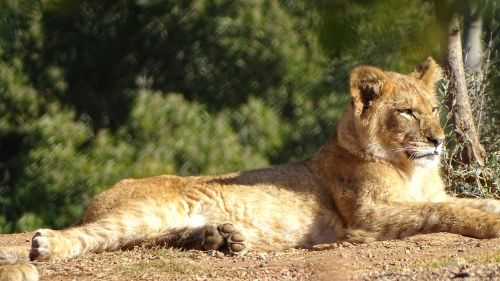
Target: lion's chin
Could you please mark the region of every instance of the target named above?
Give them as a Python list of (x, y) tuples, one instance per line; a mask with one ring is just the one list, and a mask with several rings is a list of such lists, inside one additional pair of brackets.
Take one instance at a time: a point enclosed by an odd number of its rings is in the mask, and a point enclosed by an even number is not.
[(429, 155), (424, 155), (420, 157), (417, 157), (410, 160), (417, 165), (420, 166), (427, 168), (436, 168), (439, 166), (440, 160), (439, 154), (427, 154)]

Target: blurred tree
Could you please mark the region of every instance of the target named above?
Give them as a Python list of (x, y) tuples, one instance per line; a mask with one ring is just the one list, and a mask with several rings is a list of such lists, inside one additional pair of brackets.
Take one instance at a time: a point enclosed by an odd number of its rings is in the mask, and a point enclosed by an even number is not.
[[(249, 96), (268, 97), (286, 78), (288, 64), (296, 62), (305, 63), (305, 59), (313, 59), (317, 56), (310, 35), (302, 34), (308, 26), (300, 26), (301, 30), (296, 30), (300, 20), (287, 12), (286, 8), (277, 1), (135, 1), (129, 0), (117, 1), (74, 0), (70, 1), (48, 1), (44, 11), (44, 59), (47, 65), (54, 64), (63, 70), (69, 87), (60, 100), (74, 106), (79, 114), (89, 116), (95, 128), (109, 127), (115, 129), (126, 120), (133, 100), (131, 89), (146, 88), (168, 92), (181, 92), (186, 98), (207, 104), (210, 110), (219, 110), (225, 107), (234, 107), (246, 102)], [(289, 80), (289, 88), (296, 86), (294, 80)]]
[(483, 42), (482, 38), (483, 34), (483, 16), (486, 6), (480, 5), (488, 1), (471, 1), (469, 4), (469, 8), (464, 17), (463, 48), (466, 51), (466, 55), (464, 59), (464, 63), (465, 71), (469, 73), (477, 72), (481, 70), (483, 59)]
[(313, 2), (320, 15), (318, 25), (322, 45), (330, 56), (341, 58), (345, 61), (356, 64), (371, 64), (399, 71), (409, 71), (416, 64), (422, 62), (424, 56), (440, 57), (439, 44), (435, 39), (438, 35), (433, 6), (433, 2), (425, 1), (399, 0), (356, 0), (352, 1), (340, 0), (321, 0)]

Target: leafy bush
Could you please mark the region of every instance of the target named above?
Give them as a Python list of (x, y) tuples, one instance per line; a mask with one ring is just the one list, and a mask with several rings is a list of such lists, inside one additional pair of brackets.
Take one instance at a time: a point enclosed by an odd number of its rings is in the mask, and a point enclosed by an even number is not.
[[(493, 79), (498, 73), (498, 66), (485, 63), (477, 73), (466, 73), (468, 93), (472, 106), (472, 112), (476, 127), (482, 144), (486, 151), (486, 157), (485, 166), (482, 167), (476, 164), (463, 164), (457, 152), (462, 150), (461, 148), (466, 143), (456, 143), (453, 129), (451, 125), (451, 111), (444, 101), (444, 94), (446, 93), (447, 83), (440, 91), (443, 98), (443, 107), (445, 111), (444, 123), (446, 124), (447, 140), (446, 144), (448, 148), (442, 160), (443, 173), (446, 184), (451, 192), (466, 197), (489, 197), (500, 198), (500, 135), (498, 132), (499, 121), (498, 116), (499, 113), (497, 103), (499, 98), (495, 96), (494, 85), (489, 81), (496, 81)], [(493, 51), (490, 48), (487, 52)]]

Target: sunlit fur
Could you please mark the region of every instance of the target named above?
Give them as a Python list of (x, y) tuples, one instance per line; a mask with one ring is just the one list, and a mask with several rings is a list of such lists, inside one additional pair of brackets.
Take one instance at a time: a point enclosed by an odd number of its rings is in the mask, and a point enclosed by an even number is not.
[(180, 231), (197, 227), (201, 224), (231, 222), (246, 238), (245, 243), (249, 249), (267, 251), (280, 250), (292, 247), (310, 247), (316, 244), (344, 240), (356, 242), (400, 238), (415, 234), (445, 231), (480, 238), (500, 237), (500, 202), (495, 200), (458, 199), (446, 194), (438, 167), (443, 131), (439, 124), (434, 88), (441, 75), (440, 68), (431, 58), (426, 63), (408, 75), (385, 71), (371, 66), (359, 66), (352, 71), (350, 78), (351, 103), (331, 138), (310, 158), (297, 162), (263, 169), (216, 176), (182, 177), (167, 175), (142, 179), (121, 180), (116, 186), (98, 195), (92, 202), (77, 226), (61, 230), (42, 229), (37, 231), (33, 239), (31, 258), (41, 260), (56, 257), (72, 257), (88, 252), (111, 251), (132, 245), (154, 242)]
[(39, 281), (39, 276), (38, 272), (34, 266), (26, 261), (19, 260), (9, 257), (4, 253), (0, 251), (0, 281)]

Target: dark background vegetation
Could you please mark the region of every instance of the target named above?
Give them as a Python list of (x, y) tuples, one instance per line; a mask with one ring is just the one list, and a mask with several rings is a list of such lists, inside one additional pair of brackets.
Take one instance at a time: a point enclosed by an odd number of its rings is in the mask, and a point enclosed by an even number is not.
[[(347, 102), (347, 79), (350, 68), (358, 64), (372, 64), (395, 71), (408, 72), (429, 55), (440, 61), (440, 40), (432, 1), (414, 0), (345, 1), (267, 0), (22, 0), (0, 0), (0, 232), (24, 231), (44, 226), (59, 227), (67, 226), (79, 216), (92, 196), (123, 178), (172, 173), (184, 175), (220, 173), (262, 167), (307, 157), (329, 137)], [(498, 48), (493, 47), (488, 86), (483, 89), (493, 110), (488, 111), (488, 123), (494, 123), (498, 98), (494, 97), (500, 86), (496, 64)], [(492, 1), (485, 1), (484, 39), (487, 44), (489, 36), (498, 37), (494, 20), (500, 8)], [(496, 156), (489, 161), (498, 168), (498, 140), (495, 129), (483, 129)], [(493, 193), (497, 186), (495, 180), (486, 193)]]

